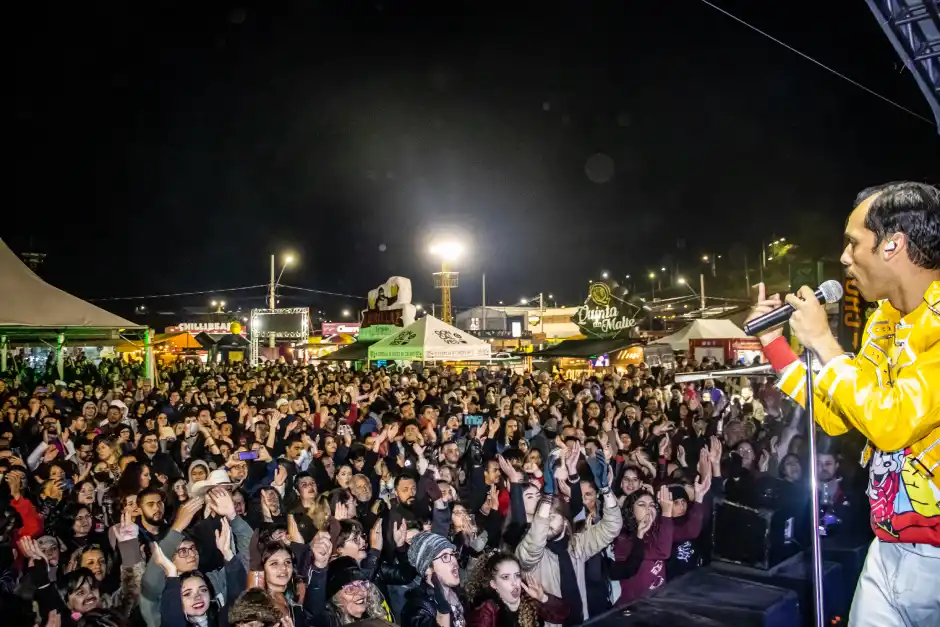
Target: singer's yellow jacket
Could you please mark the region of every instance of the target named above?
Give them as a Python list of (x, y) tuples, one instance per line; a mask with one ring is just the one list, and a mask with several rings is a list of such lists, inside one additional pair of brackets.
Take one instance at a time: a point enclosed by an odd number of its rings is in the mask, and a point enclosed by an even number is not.
[[(815, 378), (814, 406), (816, 420), (829, 435), (841, 435), (854, 426), (870, 441), (862, 457), (863, 465), (870, 464), (868, 494), (872, 508), (871, 522), (877, 536), (886, 541), (924, 543), (940, 546), (940, 281), (934, 281), (925, 294), (924, 301), (904, 318), (888, 301), (882, 301), (867, 323), (860, 352), (857, 356), (842, 355), (826, 364)], [(779, 373), (778, 387), (801, 405), (805, 405), (805, 365), (797, 359)]]

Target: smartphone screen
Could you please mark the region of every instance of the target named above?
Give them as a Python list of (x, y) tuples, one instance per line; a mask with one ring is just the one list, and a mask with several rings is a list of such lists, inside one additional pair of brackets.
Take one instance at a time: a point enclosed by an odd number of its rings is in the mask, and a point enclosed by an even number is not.
[(242, 452), (238, 453), (238, 458), (243, 461), (257, 460), (258, 456), (258, 451), (249, 451), (247, 452)]

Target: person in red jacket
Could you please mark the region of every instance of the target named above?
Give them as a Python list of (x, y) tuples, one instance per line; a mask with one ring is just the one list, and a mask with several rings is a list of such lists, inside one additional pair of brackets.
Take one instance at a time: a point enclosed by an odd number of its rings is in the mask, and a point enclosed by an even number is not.
[(535, 580), (524, 581), (518, 560), (512, 554), (496, 552), (484, 561), (479, 562), (470, 575), (466, 591), (471, 601), (466, 609), (467, 627), (540, 627), (546, 623), (564, 624), (569, 612), (567, 603), (560, 598), (547, 594)]
[(23, 523), (14, 533), (14, 540), (18, 542), (22, 537), (38, 537), (43, 530), (43, 522), (32, 502), (23, 496), (23, 488), (26, 483), (26, 475), (23, 469), (16, 467), (12, 467), (5, 477), (11, 491), (11, 505), (18, 513)]

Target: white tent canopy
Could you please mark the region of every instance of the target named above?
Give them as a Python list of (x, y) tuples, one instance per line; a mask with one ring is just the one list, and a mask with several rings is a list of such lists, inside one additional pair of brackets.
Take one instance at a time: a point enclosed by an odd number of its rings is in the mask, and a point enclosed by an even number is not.
[(485, 360), (491, 358), (491, 345), (432, 316), (425, 316), (395, 334), (387, 337), (369, 347), (368, 352), (368, 360), (452, 361), (463, 360)]
[(64, 332), (71, 328), (106, 329), (141, 329), (139, 325), (119, 317), (48, 284), (29, 269), (4, 242), (0, 239), (0, 294), (5, 295), (0, 301), (0, 333), (7, 327), (57, 330)]
[(695, 339), (725, 339), (744, 338), (748, 337), (742, 329), (729, 320), (723, 319), (698, 319), (674, 334), (665, 337), (655, 341), (650, 344), (669, 344), (674, 351), (689, 350), (689, 341)]

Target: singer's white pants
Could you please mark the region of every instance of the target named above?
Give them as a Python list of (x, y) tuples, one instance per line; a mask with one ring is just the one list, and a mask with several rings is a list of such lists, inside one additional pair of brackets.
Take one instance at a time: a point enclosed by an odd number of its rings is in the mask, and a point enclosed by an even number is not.
[(890, 543), (875, 539), (871, 545), (855, 593), (847, 627), (940, 627), (940, 548), (922, 544), (906, 544)]

